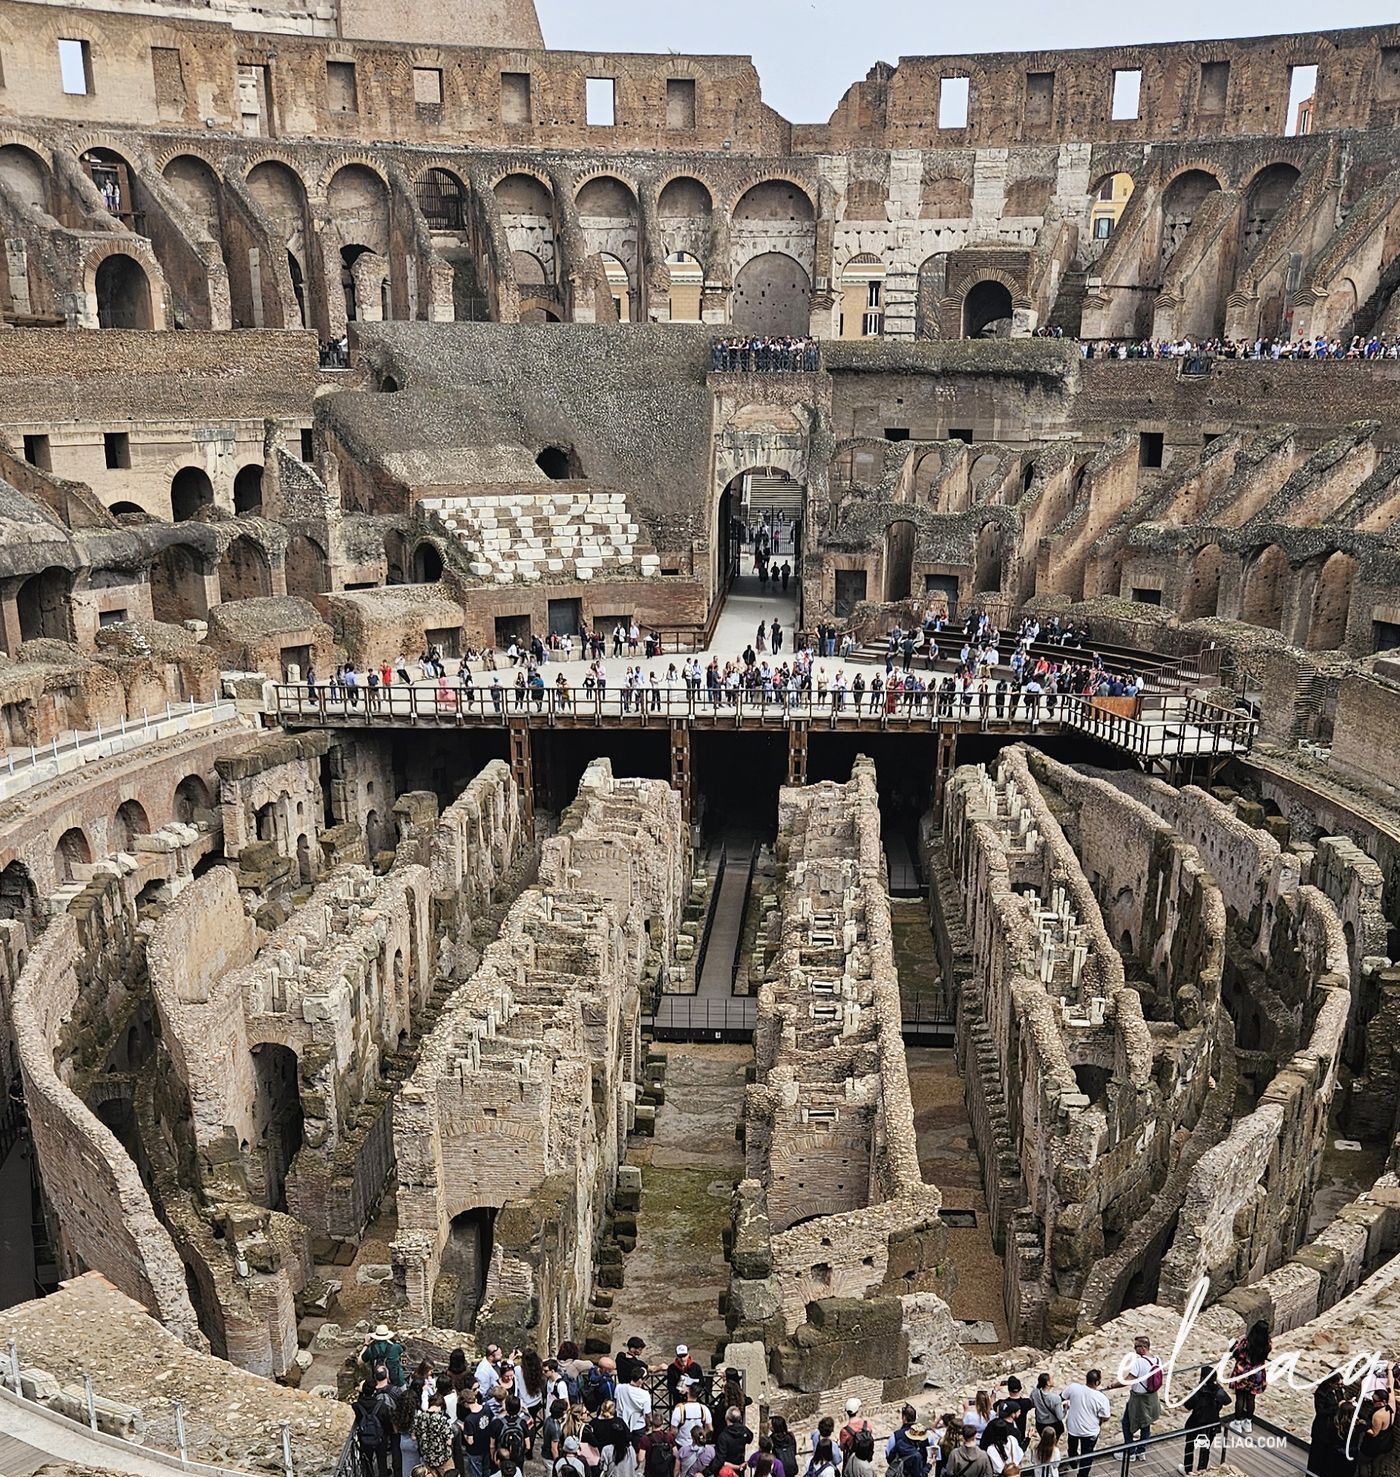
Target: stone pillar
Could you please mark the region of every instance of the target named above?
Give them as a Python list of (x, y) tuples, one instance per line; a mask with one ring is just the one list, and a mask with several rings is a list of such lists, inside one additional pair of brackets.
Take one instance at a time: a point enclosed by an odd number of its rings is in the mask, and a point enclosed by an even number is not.
[(511, 771), (521, 798), (523, 821), (533, 835), (534, 823), (534, 785), (531, 737), (527, 719), (511, 716), (508, 721)]

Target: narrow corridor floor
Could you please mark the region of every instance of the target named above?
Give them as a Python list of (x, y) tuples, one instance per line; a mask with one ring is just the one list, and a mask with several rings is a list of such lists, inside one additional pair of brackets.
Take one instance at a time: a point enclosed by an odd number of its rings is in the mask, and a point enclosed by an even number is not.
[(718, 1301), (729, 1285), (722, 1238), (729, 1223), (733, 1189), (744, 1172), (744, 1155), (735, 1133), (742, 1114), (745, 1073), (754, 1056), (748, 1045), (670, 1044), (665, 1101), (657, 1115), (654, 1138), (631, 1138), (626, 1162), (642, 1169), (642, 1187), (637, 1244), (625, 1263), (624, 1286), (614, 1292), (613, 1347), (618, 1348), (632, 1335), (646, 1339), (649, 1363), (668, 1362), (678, 1342), (687, 1344), (708, 1367), (715, 1351), (726, 1339)]

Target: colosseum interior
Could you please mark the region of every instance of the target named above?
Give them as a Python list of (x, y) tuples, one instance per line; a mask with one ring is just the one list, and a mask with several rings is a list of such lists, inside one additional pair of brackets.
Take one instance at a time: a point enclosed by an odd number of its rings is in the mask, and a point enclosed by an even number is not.
[[(1113, 1372), (1139, 1332), (1186, 1363), (1211, 1362), (1259, 1318), (1312, 1380), (1362, 1350), (1400, 1356), (1400, 25), (1116, 48), (900, 58), (853, 83), (825, 124), (792, 124), (767, 104), (749, 58), (551, 51), (530, 1), (108, 0), (102, 7), (0, 0), (0, 1184), (0, 1472), (358, 1476), (352, 1406), (376, 1326), (440, 1369), (453, 1349), (615, 1352), (639, 1335), (659, 1368), (677, 1343), (743, 1379), (753, 1430), (772, 1413), (807, 1426), (858, 1398), (884, 1437), (907, 1400), (930, 1422), (1011, 1374)], [(1312, 1392), (1276, 1378), (1224, 1460), (1249, 1477), (1307, 1472)]]

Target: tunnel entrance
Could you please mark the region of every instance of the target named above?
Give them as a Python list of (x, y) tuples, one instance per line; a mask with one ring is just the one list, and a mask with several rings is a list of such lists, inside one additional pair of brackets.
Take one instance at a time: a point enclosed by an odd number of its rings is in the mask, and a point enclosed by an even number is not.
[(660, 724), (644, 731), (590, 730), (535, 730), (531, 732), (536, 804), (557, 814), (569, 805), (577, 795), (579, 783), (588, 764), (597, 758), (609, 758), (615, 776), (670, 780), (669, 727)]
[(471, 1331), (485, 1293), (486, 1279), (492, 1256), (496, 1208), (479, 1206), (455, 1216), (450, 1224), (447, 1242), (443, 1250), (440, 1272), (434, 1286), (432, 1308), (435, 1326)]
[(734, 732), (693, 730), (691, 736), (695, 807), (707, 835), (735, 832), (769, 839), (776, 835), (778, 790), (787, 780), (788, 740), (785, 732)]

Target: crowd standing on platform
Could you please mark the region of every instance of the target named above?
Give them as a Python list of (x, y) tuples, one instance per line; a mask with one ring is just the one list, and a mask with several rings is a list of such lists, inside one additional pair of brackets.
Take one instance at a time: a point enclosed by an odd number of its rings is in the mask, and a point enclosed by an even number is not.
[(820, 367), (820, 349), (817, 339), (804, 336), (763, 336), (753, 335), (716, 340), (712, 349), (712, 367), (717, 372), (814, 372)]
[[(409, 1371), (402, 1344), (381, 1324), (360, 1354), (365, 1377), (353, 1406), (362, 1477), (883, 1477), (1089, 1477), (1097, 1462), (1142, 1461), (1156, 1425), (1168, 1421), (1167, 1440), (1185, 1439), (1180, 1473), (1206, 1472), (1213, 1454), (1224, 1459), (1230, 1437), (1251, 1437), (1257, 1397), (1265, 1392), (1272, 1344), (1267, 1324), (1257, 1320), (1216, 1366), (1174, 1371), (1174, 1405), (1164, 1408), (1167, 1372), (1146, 1336), (1139, 1336), (1109, 1382), (1097, 1367), (1059, 1388), (1049, 1372), (1038, 1373), (1029, 1392), (1015, 1376), (969, 1395), (962, 1410), (923, 1413), (906, 1403), (893, 1430), (878, 1433), (856, 1397), (846, 1401), (841, 1415), (823, 1414), (799, 1432), (779, 1413), (761, 1419), (737, 1369), (705, 1369), (682, 1343), (668, 1363), (650, 1363), (644, 1339), (632, 1337), (618, 1354), (584, 1358), (574, 1343), (563, 1343), (553, 1358), (490, 1344), (475, 1365), (457, 1348), (440, 1369), (425, 1359)], [(1315, 1477), (1357, 1477), (1358, 1466), (1394, 1450), (1393, 1402), (1400, 1366), (1383, 1366), (1347, 1387), (1336, 1374), (1317, 1387), (1308, 1466)], [(1121, 1396), (1121, 1446), (1099, 1451), (1100, 1436), (1114, 1423), (1112, 1395)]]
[[(1239, 360), (1252, 361), (1400, 359), (1400, 338), (1381, 333), (1343, 338), (1323, 335), (1287, 340), (1264, 335), (1247, 341), (1230, 338), (1160, 340), (1151, 338), (1131, 341), (1078, 339), (1080, 355), (1087, 360)], [(1037, 336), (1060, 338), (1062, 333), (1053, 330), (1037, 330)]]

